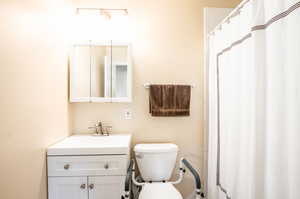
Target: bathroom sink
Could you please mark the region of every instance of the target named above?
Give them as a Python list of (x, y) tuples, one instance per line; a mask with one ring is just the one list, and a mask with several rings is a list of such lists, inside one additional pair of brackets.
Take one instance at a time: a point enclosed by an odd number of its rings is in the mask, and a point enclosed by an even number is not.
[(116, 135), (105, 136), (83, 135), (76, 135), (68, 137), (61, 141), (49, 147), (47, 151), (47, 155), (100, 155), (115, 154), (113, 155), (120, 154), (129, 154), (130, 149), (131, 135), (125, 134), (114, 134)]

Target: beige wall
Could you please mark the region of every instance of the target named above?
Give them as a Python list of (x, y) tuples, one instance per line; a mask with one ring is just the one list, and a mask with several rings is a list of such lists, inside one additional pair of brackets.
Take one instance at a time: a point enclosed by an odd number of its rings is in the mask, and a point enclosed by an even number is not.
[[(203, 156), (204, 145), (203, 140), (203, 86), (202, 81), (203, 71), (202, 10), (203, 6), (230, 7), (235, 5), (238, 0), (160, 0), (152, 1), (130, 0), (72, 0), (75, 6), (88, 6), (116, 8), (128, 8), (132, 24), (133, 36), (134, 79), (133, 104), (72, 104), (70, 111), (67, 99), (67, 59), (68, 47), (67, 16), (71, 13), (68, 0), (1, 0), (0, 5), (0, 89), (1, 93), (0, 100), (0, 159), (0, 199), (46, 199), (46, 171), (45, 150), (47, 146), (61, 139), (69, 134), (69, 112), (71, 116), (71, 132), (87, 132), (86, 128), (94, 121), (101, 120), (112, 124), (116, 133), (133, 133), (135, 142), (173, 142), (179, 145), (182, 154), (188, 158), (201, 169), (204, 161)], [(141, 86), (146, 82), (189, 82), (197, 84), (193, 91), (191, 117), (183, 118), (151, 118), (148, 113), (148, 91)], [(133, 112), (133, 120), (123, 120), (123, 112), (124, 108), (131, 108)], [(181, 189), (187, 193), (191, 188), (190, 183), (185, 183)]]
[(69, 5), (62, 0), (1, 0), (0, 5), (0, 101), (0, 199), (47, 199), (46, 178), (46, 167), (45, 150), (47, 146), (61, 139), (69, 134), (68, 123), (67, 76), (67, 57), (68, 47), (66, 43), (64, 29), (65, 15), (72, 11), (68, 9)]
[[(186, 157), (194, 163), (200, 170), (203, 176), (205, 145), (203, 131), (203, 34), (203, 7), (234, 7), (240, 0), (154, 0), (150, 1), (132, 0), (73, 0), (74, 7), (128, 8), (132, 32), (133, 62), (133, 102), (130, 104), (123, 104), (79, 103), (71, 105), (71, 129), (73, 133), (88, 133), (87, 127), (99, 120), (112, 124), (114, 133), (133, 133), (134, 143), (145, 142), (172, 142), (178, 144), (180, 148), (180, 155)], [(192, 89), (191, 112), (191, 117), (165, 118), (151, 117), (148, 112), (148, 91), (142, 85), (147, 82), (160, 83), (184, 82), (189, 83), (195, 83), (196, 87)], [(192, 179), (188, 178), (180, 188), (185, 195), (192, 190)], [(129, 107), (133, 113), (133, 120), (124, 120), (123, 111)]]

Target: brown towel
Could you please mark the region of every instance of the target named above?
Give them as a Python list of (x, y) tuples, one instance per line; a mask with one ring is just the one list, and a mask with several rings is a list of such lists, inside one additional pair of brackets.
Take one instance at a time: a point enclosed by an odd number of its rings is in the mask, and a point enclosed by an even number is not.
[(190, 114), (190, 102), (191, 90), (191, 86), (185, 85), (150, 85), (149, 104), (150, 112), (152, 116), (189, 116)]

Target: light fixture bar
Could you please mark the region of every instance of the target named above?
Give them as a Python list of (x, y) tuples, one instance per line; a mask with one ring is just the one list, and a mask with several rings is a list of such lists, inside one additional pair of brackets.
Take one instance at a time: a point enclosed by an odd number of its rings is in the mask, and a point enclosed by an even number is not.
[(126, 9), (118, 9), (102, 8), (77, 8), (76, 11), (77, 14), (79, 14), (81, 10), (84, 11), (89, 11), (87, 10), (95, 11), (99, 11), (100, 16), (101, 15), (106, 13), (111, 14), (117, 14), (128, 15), (128, 10)]

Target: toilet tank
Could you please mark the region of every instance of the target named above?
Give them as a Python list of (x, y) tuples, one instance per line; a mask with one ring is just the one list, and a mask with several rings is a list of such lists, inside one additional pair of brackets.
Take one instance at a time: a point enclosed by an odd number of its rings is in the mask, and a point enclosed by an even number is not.
[(172, 174), (176, 161), (178, 149), (177, 145), (173, 144), (166, 143), (164, 144), (139, 144), (134, 147), (135, 156), (139, 170), (144, 181), (151, 181), (155, 182), (160, 181), (168, 181)]

